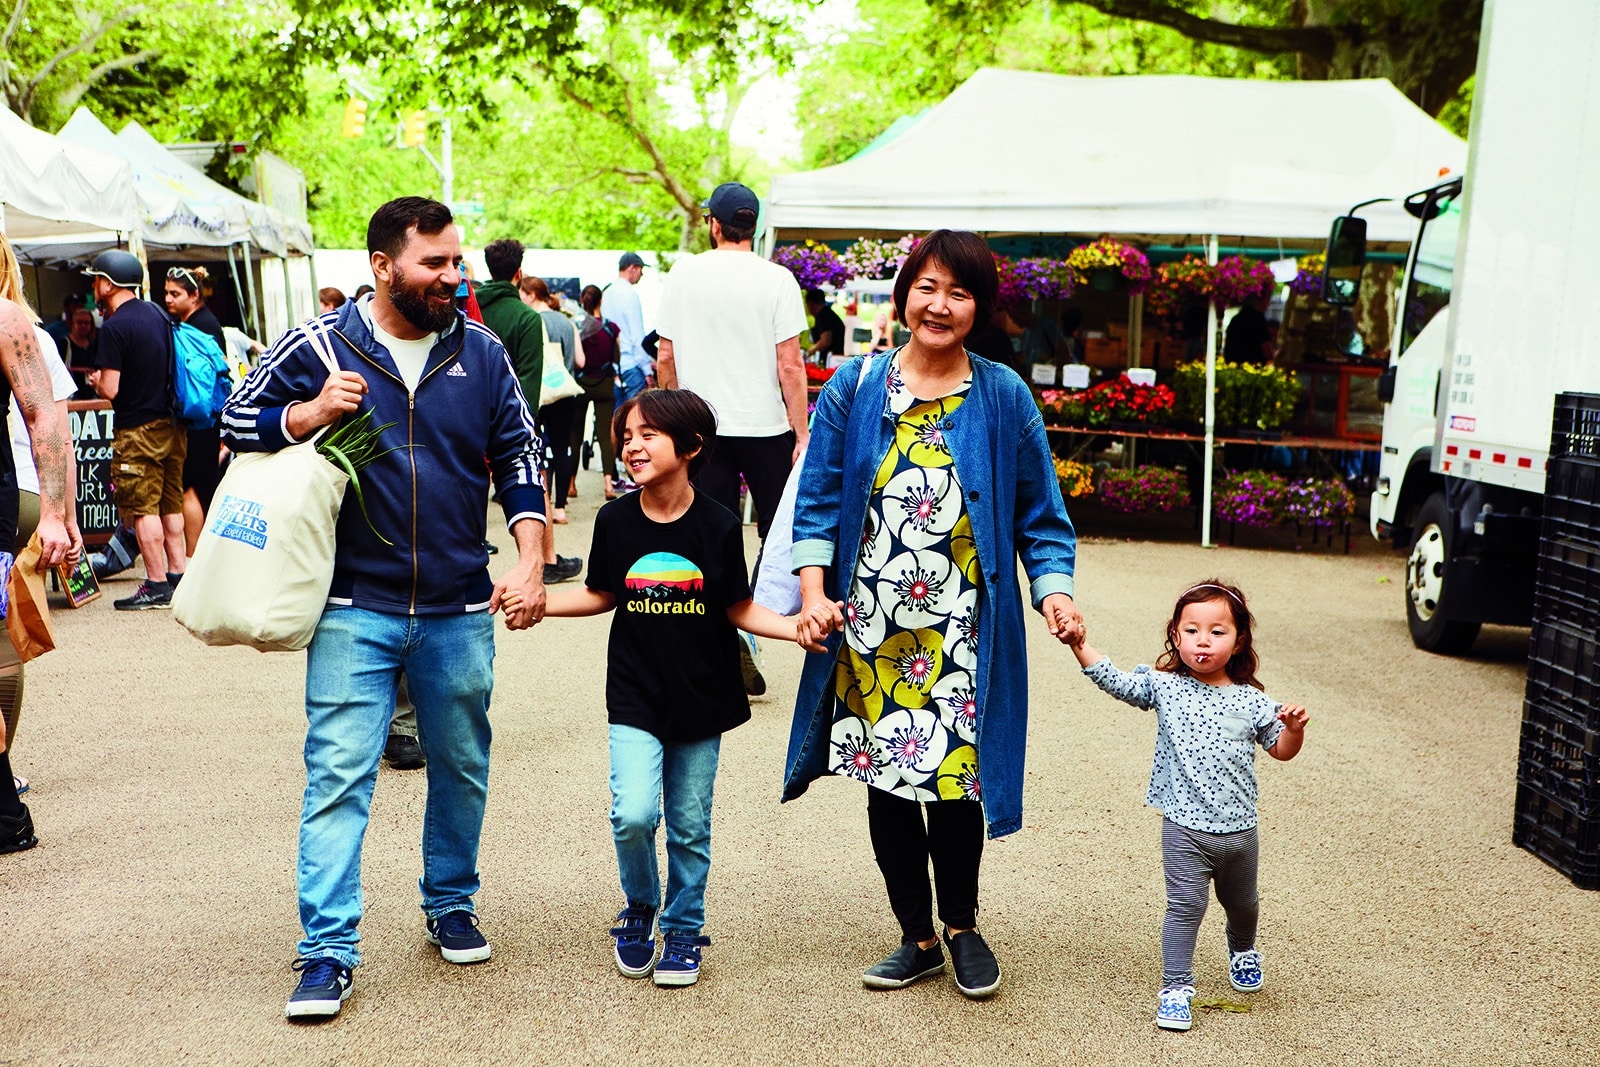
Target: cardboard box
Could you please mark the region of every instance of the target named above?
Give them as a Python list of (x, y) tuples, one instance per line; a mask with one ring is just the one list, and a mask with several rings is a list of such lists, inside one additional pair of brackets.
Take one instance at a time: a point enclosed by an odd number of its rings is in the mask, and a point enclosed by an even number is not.
[(1085, 342), (1085, 362), (1091, 366), (1103, 368), (1121, 368), (1127, 366), (1126, 346), (1123, 341), (1106, 339), (1090, 339)]

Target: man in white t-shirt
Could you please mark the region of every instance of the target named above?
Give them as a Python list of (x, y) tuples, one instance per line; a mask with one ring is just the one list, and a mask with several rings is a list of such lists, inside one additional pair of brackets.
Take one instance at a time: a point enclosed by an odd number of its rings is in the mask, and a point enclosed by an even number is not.
[(676, 263), (666, 277), (655, 326), (660, 339), (657, 354), (658, 381), (662, 387), (691, 389), (709, 402), (718, 416), (718, 437), (695, 486), (737, 514), (741, 474), (752, 493), (760, 536), (766, 536), (790, 471), (808, 440), (807, 391), (798, 335), (809, 326), (799, 286), (790, 272), (751, 251), (760, 205), (754, 193), (741, 183), (719, 185), (704, 205), (713, 249)]

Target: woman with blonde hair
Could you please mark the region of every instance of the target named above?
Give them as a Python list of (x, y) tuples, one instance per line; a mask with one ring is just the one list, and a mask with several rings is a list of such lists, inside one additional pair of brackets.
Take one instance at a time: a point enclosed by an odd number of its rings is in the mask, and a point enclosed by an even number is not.
[[(5, 392), (8, 414), (16, 417), (6, 444), (0, 451), (0, 582), (8, 577), (14, 554), (38, 531), (41, 537), (41, 563), (77, 563), (83, 550), (75, 515), (75, 466), (67, 430), (67, 401), (75, 388), (50, 336), (44, 331), (26, 298), (19, 264), (8, 240), (0, 232), (0, 370), (0, 392)], [(0, 642), (0, 785), (0, 853), (24, 850), (36, 844), (31, 816), (19, 798), (29, 785), (11, 770), (9, 747), (20, 715), (24, 670), (9, 639)], [(44, 458), (51, 493), (44, 495), (33, 452)], [(36, 385), (38, 371), (49, 374), (52, 396), (48, 401)], [(17, 380), (28, 380), (21, 405), (10, 395)], [(21, 510), (32, 512), (25, 531), (18, 515)], [(31, 484), (31, 493), (19, 488), (19, 483)], [(23, 499), (31, 497), (31, 507), (23, 509)], [(27, 326), (32, 325), (31, 346)]]

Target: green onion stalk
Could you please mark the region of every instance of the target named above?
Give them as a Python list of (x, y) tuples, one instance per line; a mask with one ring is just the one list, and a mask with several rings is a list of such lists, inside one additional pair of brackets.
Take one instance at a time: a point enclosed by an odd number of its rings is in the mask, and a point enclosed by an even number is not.
[(372, 426), (374, 410), (370, 408), (360, 416), (342, 424), (322, 438), (316, 450), (330, 462), (345, 471), (369, 527), (384, 544), (393, 546), (392, 542), (375, 529), (367, 511), (358, 473), (376, 459), (400, 449), (394, 448), (377, 451), (377, 444), (382, 433), (397, 424), (393, 422), (376, 427)]

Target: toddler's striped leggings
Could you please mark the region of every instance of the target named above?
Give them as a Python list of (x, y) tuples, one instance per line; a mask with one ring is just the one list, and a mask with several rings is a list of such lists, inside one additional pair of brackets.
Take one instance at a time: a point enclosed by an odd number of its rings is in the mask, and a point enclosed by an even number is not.
[(1227, 914), (1227, 939), (1230, 952), (1239, 952), (1254, 947), (1258, 916), (1257, 872), (1258, 840), (1256, 828), (1221, 835), (1194, 830), (1163, 819), (1162, 848), (1167, 896), (1167, 906), (1162, 930), (1163, 986), (1194, 985), (1193, 958), (1200, 926), (1209, 904), (1209, 883), (1214, 881), (1217, 898)]

